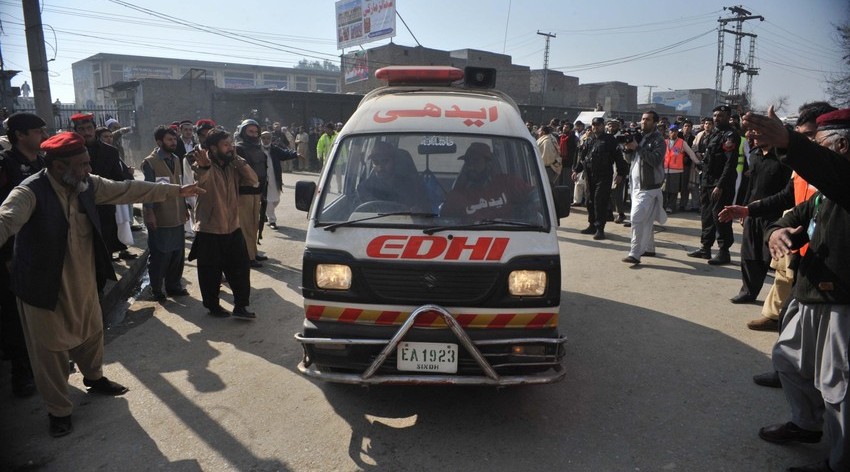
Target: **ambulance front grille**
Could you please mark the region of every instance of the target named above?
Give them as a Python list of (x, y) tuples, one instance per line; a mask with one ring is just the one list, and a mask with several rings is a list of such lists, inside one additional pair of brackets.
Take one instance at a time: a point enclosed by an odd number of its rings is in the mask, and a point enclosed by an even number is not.
[(369, 287), (386, 302), (425, 303), (478, 303), (484, 300), (490, 292), (498, 277), (498, 269), (438, 269), (370, 268), (363, 268), (362, 272)]

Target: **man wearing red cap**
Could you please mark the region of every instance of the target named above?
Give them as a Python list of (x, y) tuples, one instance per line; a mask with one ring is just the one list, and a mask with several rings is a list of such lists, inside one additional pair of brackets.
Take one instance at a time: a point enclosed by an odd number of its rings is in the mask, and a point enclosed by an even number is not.
[(782, 386), (791, 407), (791, 422), (763, 427), (758, 434), (765, 441), (782, 444), (791, 442), (818, 443), (823, 436), (822, 427), (826, 427), (831, 442), (828, 461), (803, 467), (791, 467), (791, 471), (850, 471), (850, 404), (847, 397), (850, 380), (850, 274), (850, 245), (845, 237), (850, 231), (850, 188), (846, 185), (850, 176), (850, 109), (837, 110), (817, 117), (818, 130), (812, 143), (802, 134), (785, 129), (770, 107), (769, 116), (746, 114), (743, 124), (755, 134), (756, 145), (776, 146), (781, 160), (820, 191), (810, 199), (799, 205), (767, 229), (767, 240), (772, 257), (779, 258), (808, 243), (808, 249), (800, 262), (792, 299), (783, 316), (783, 327), (772, 353), (774, 366), (779, 373)]
[[(13, 394), (18, 397), (28, 397), (35, 393), (35, 386), (17, 306), (17, 300), (11, 289), (11, 275), (8, 267), (11, 262), (15, 238), (11, 238), (0, 249), (0, 313), (2, 342), (0, 346), (6, 356), (10, 358), (12, 364), (11, 379)], [(44, 167), (44, 159), (40, 152), (40, 143), (47, 138), (46, 123), (37, 115), (29, 113), (14, 113), (7, 121), (7, 136), (13, 148), (0, 155), (0, 201), (4, 200), (15, 186)]]
[[(91, 174), (112, 180), (121, 181), (125, 179), (125, 175), (117, 149), (97, 140), (95, 134), (96, 127), (94, 121), (94, 115), (89, 113), (78, 113), (71, 117), (76, 132), (83, 137), (91, 160)], [(132, 259), (137, 256), (129, 253), (126, 246), (118, 238), (118, 229), (115, 205), (98, 205), (97, 210), (101, 223), (105, 243), (111, 254), (119, 252), (121, 258)], [(98, 279), (98, 288), (101, 292), (106, 282), (106, 279)]]
[(116, 182), (90, 174), (91, 164), (83, 136), (66, 131), (50, 138), (40, 144), (48, 166), (16, 186), (0, 207), (0, 245), (17, 234), (12, 262), (12, 288), (19, 301), (21, 319), (36, 385), (46, 404), (50, 420), (50, 435), (57, 437), (72, 432), (71, 414), (73, 405), (68, 394), (68, 362), (73, 359), (84, 376), (83, 383), (93, 392), (108, 395), (121, 395), (128, 389), (103, 377), (103, 324), (95, 277), (116, 279), (95, 208), (96, 204), (122, 204), (136, 202), (155, 202), (203, 193), (196, 187), (133, 181)]

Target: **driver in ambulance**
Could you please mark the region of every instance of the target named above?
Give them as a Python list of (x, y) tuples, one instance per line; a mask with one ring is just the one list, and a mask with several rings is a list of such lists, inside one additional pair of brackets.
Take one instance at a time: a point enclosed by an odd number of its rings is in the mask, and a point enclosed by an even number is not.
[(361, 203), (374, 202), (395, 202), (401, 204), (405, 210), (418, 211), (426, 211), (430, 208), (424, 183), (420, 177), (410, 156), (389, 143), (385, 142), (377, 142), (368, 160), (374, 165), (371, 174), (357, 186), (357, 195)]

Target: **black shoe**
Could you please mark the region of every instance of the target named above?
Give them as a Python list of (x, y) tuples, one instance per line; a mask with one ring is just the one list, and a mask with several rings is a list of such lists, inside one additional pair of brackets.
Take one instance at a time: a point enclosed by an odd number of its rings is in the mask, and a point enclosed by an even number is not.
[(256, 314), (247, 310), (247, 308), (243, 306), (238, 306), (234, 308), (233, 313), (234, 318), (249, 320), (256, 320)]
[(731, 258), (728, 250), (720, 250), (715, 256), (708, 261), (708, 264), (713, 265), (723, 265), (731, 263)]
[(152, 291), (152, 300), (158, 302), (162, 302), (166, 301), (167, 297), (166, 297), (165, 293), (164, 293), (160, 291)]
[(623, 222), (623, 226), (627, 228), (630, 228), (632, 225), (631, 221), (628, 220)]
[(594, 240), (605, 240), (606, 238), (604, 231), (600, 229), (596, 231), (593, 237)]
[(766, 441), (777, 444), (785, 444), (790, 442), (811, 443), (816, 443), (820, 442), (823, 434), (821, 431), (814, 431), (804, 430), (791, 422), (783, 424), (777, 424), (764, 427), (759, 430), (759, 437)]
[(264, 261), (268, 260), (268, 257), (263, 255), (257, 255), (255, 258), (256, 261)]
[[(755, 297), (749, 294), (743, 294), (739, 293), (739, 294), (731, 298), (730, 299), (731, 303), (736, 304), (740, 304), (749, 303), (755, 301), (756, 299)], [(711, 261), (708, 262), (711, 264)]]
[(249, 262), (249, 266), (252, 268), (260, 268), (264, 265), (256, 260), (250, 260)]
[(179, 289), (171, 290), (166, 290), (167, 295), (171, 297), (177, 297), (188, 296), (189, 294), (188, 290), (184, 288), (177, 288)]
[(635, 265), (640, 264), (640, 260), (632, 256), (627, 256), (621, 260), (622, 262)]
[(55, 438), (61, 437), (69, 434), (73, 431), (73, 427), (71, 419), (71, 415), (60, 417), (58, 417), (48, 413), (49, 421), (49, 435)]
[(625, 218), (624, 214), (618, 214), (618, 215), (613, 221), (614, 223), (619, 224), (623, 223), (625, 220)]
[(269, 223), (269, 225), (268, 225), (270, 229), (275, 229), (276, 231), (277, 227), (276, 223)]
[(138, 225), (131, 225), (131, 231), (133, 232), (137, 232), (142, 231), (143, 227), (144, 226)]
[(687, 256), (690, 257), (704, 259), (711, 259), (711, 250), (707, 248), (703, 248), (687, 253)]
[(610, 222), (615, 220), (615, 218), (613, 214), (609, 214), (606, 219), (606, 220)]
[(642, 257), (656, 257), (656, 252), (654, 251), (647, 251), (642, 254)]
[(782, 388), (781, 382), (777, 371), (759, 374), (753, 376), (753, 380), (757, 385), (774, 388)]
[(799, 466), (791, 467), (787, 470), (790, 472), (836, 472), (829, 467), (829, 461), (827, 460), (815, 464), (811, 464), (803, 466)]
[(223, 308), (219, 306), (209, 310), (208, 315), (213, 317), (220, 318), (226, 318), (232, 315), (230, 313), (229, 311), (223, 309)]
[(127, 260), (133, 260), (139, 257), (138, 256), (138, 255), (132, 253), (127, 250), (123, 250), (119, 252), (118, 256), (120, 259)]
[(581, 234), (595, 234), (597, 230), (595, 226), (591, 225), (586, 228), (580, 231)]
[(103, 395), (118, 396), (127, 393), (129, 389), (115, 382), (108, 380), (105, 376), (95, 380), (90, 380), (83, 377), (83, 384), (90, 389), (89, 390)]

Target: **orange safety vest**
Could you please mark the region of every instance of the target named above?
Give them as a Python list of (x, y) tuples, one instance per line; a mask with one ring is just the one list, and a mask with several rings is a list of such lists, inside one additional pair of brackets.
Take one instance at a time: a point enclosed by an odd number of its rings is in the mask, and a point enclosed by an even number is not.
[[(794, 197), (795, 205), (798, 205), (809, 200), (818, 190), (807, 182), (794, 171), (792, 175), (794, 190)], [(801, 256), (805, 255), (808, 248), (808, 242), (805, 245), (801, 247), (799, 251)]]
[(684, 170), (684, 140), (678, 137), (671, 147), (669, 139), (667, 141), (667, 148), (664, 161), (664, 166), (665, 170)]

